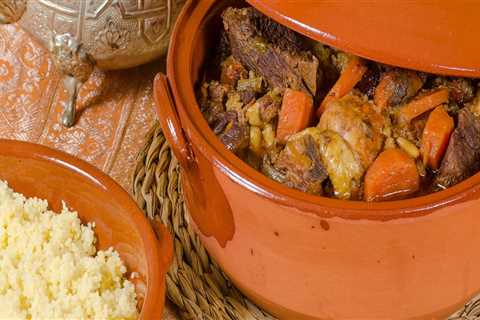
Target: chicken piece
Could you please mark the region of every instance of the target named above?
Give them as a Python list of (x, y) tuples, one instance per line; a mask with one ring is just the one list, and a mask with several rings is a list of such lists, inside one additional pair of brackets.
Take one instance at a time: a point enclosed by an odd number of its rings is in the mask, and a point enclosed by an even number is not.
[(317, 139), (323, 164), (327, 171), (334, 190), (335, 197), (342, 199), (358, 199), (360, 193), (362, 180), (365, 170), (361, 162), (355, 153), (344, 139), (338, 134), (329, 130), (327, 130), (320, 133)]
[(313, 194), (322, 194), (322, 183), (327, 177), (327, 173), (322, 164), (320, 152), (320, 130), (317, 128), (309, 128), (290, 137), (287, 142), (285, 147), (281, 152), (273, 166), (281, 172), (285, 173), (284, 179), (287, 186), (306, 192)]
[(374, 103), (381, 109), (401, 104), (407, 102), (410, 98), (414, 97), (424, 84), (424, 79), (416, 72), (408, 70), (395, 69), (384, 73), (381, 77), (380, 81), (375, 90), (374, 97)]
[(322, 115), (319, 122), (318, 126), (322, 131), (326, 130), (330, 130), (339, 134), (359, 156), (364, 167), (367, 168), (374, 160), (382, 148), (385, 138), (382, 132), (385, 122), (385, 118), (380, 114), (375, 111), (372, 105), (357, 95), (349, 94), (343, 98), (333, 101)]

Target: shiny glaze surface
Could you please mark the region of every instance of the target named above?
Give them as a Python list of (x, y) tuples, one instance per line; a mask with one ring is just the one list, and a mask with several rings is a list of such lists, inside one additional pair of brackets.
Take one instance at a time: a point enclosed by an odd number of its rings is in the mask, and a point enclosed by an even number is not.
[[(472, 254), (480, 241), (480, 235), (475, 232), (480, 225), (477, 215), (480, 208), (480, 176), (477, 175), (450, 189), (423, 197), (400, 201), (380, 203), (351, 202), (313, 196), (287, 188), (270, 180), (247, 165), (227, 150), (211, 131), (202, 116), (195, 97), (194, 87), (201, 75), (202, 67), (218, 26), (217, 16), (221, 9), (234, 1), (215, 2), (211, 0), (189, 2), (180, 16), (173, 34), (168, 60), (168, 83), (156, 81), (157, 111), (160, 117), (174, 117), (161, 122), (174, 149), (179, 148), (172, 137), (181, 136), (186, 140), (179, 147), (189, 149), (190, 159), (184, 159), (183, 182), (188, 206), (202, 240), (208, 251), (237, 285), (256, 302), (281, 319), (369, 319), (376, 318), (405, 319), (445, 317), (480, 290), (480, 277), (475, 271), (480, 265), (480, 258)], [(171, 89), (172, 99), (157, 99), (168, 95)]]
[(134, 281), (138, 295), (143, 301), (140, 320), (161, 319), (165, 295), (165, 276), (172, 258), (172, 244), (168, 231), (162, 226), (156, 226), (157, 237), (144, 215), (127, 193), (109, 177), (89, 164), (66, 154), (38, 145), (17, 141), (0, 139), (0, 180), (6, 180), (13, 189), (30, 197), (37, 197), (48, 200), (50, 207), (54, 210), (61, 210), (63, 200), (72, 209), (78, 212), (80, 219), (84, 222), (95, 222), (95, 233), (98, 238), (97, 249), (105, 249), (112, 247), (118, 251), (126, 265), (128, 272), (137, 272), (140, 277)]
[(387, 64), (434, 73), (471, 77), (480, 77), (480, 60), (478, 56), (480, 49), (477, 24), (480, 17), (478, 2), (469, 0), (451, 1), (436, 1), (434, 5), (427, 1), (383, 1), (379, 0), (358, 2), (353, 0), (333, 1), (301, 0), (246, 0), (251, 4), (269, 16), (299, 32), (345, 51), (367, 58)]

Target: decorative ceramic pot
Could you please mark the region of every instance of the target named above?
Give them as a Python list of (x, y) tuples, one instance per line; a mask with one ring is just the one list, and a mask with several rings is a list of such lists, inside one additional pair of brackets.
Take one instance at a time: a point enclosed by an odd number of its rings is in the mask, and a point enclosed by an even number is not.
[(11, 23), (17, 21), (26, 30), (52, 51), (53, 57), (57, 65), (65, 75), (65, 85), (72, 98), (65, 111), (62, 121), (66, 126), (71, 126), (75, 118), (75, 98), (81, 83), (87, 80), (93, 69), (94, 65), (102, 69), (117, 69), (133, 67), (150, 61), (164, 54), (168, 46), (169, 36), (173, 22), (185, 0), (75, 0), (0, 0), (0, 23)]
[[(155, 80), (155, 94), (162, 127), (183, 169), (183, 185), (188, 207), (202, 241), (208, 251), (238, 287), (254, 301), (281, 319), (439, 319), (452, 313), (480, 290), (480, 256), (475, 254), (480, 243), (480, 174), (446, 190), (407, 200), (379, 203), (345, 201), (310, 195), (278, 184), (250, 167), (226, 149), (210, 129), (201, 112), (195, 96), (195, 87), (202, 79), (204, 62), (209, 59), (221, 26), (220, 14), (224, 7), (239, 1), (198, 0), (188, 2), (180, 15), (173, 33), (167, 61), (167, 77), (160, 75)], [(270, 1), (279, 4), (285, 3), (293, 5), (294, 1)], [(311, 4), (325, 2), (305, 1)]]

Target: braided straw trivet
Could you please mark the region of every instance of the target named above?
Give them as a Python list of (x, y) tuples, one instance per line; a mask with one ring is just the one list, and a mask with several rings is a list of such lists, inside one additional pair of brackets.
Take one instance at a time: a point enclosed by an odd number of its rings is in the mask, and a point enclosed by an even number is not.
[[(133, 193), (139, 206), (143, 208), (149, 219), (160, 219), (169, 229), (174, 238), (174, 248), (175, 256), (173, 264), (167, 276), (167, 296), (178, 308), (183, 319), (215, 320), (219, 319), (234, 320), (256, 320), (275, 319), (257, 307), (237, 290), (207, 253), (189, 224), (187, 210), (184, 203), (179, 175), (179, 166), (177, 161), (173, 156), (169, 146), (157, 122), (148, 134), (146, 145), (138, 156), (133, 179)], [(476, 297), (461, 310), (448, 320), (480, 320), (480, 297)]]

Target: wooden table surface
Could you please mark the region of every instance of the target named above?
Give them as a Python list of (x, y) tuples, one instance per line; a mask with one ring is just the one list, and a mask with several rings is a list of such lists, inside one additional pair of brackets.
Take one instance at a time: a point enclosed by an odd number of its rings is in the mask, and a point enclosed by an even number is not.
[[(145, 135), (153, 124), (155, 120), (152, 97), (152, 81), (155, 74), (163, 69), (164, 61), (158, 61), (135, 69), (105, 73), (97, 70), (80, 92), (79, 115), (77, 124), (72, 128), (66, 129), (58, 123), (66, 98), (60, 77), (45, 49), (32, 40), (30, 36), (14, 25), (12, 26), (0, 26), (0, 138), (23, 140), (41, 144), (64, 151), (88, 161), (110, 175), (127, 190), (131, 191), (131, 177), (134, 169), (136, 155), (145, 142)], [(164, 319), (169, 320), (178, 319), (168, 305)]]

